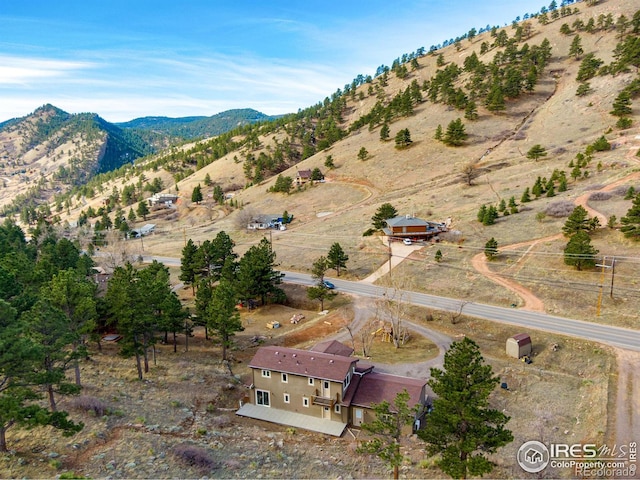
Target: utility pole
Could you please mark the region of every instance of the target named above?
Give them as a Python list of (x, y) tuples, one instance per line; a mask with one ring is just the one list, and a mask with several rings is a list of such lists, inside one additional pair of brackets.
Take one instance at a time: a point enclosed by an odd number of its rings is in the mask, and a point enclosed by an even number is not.
[(604, 284), (605, 268), (612, 268), (612, 266), (606, 266), (606, 256), (603, 256), (602, 264), (596, 264), (596, 267), (601, 267), (601, 272), (600, 287), (597, 305), (597, 316), (600, 316), (602, 300)]
[(613, 298), (613, 288), (614, 284), (615, 268), (615, 257), (613, 257), (612, 260), (612, 266), (611, 264), (612, 272), (611, 283), (610, 294), (610, 298), (614, 299)]

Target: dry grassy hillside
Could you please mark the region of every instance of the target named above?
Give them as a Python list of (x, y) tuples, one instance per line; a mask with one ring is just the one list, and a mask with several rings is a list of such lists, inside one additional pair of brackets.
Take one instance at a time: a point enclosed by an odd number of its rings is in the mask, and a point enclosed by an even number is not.
[[(391, 123), (391, 140), (400, 129), (409, 128), (413, 142), (409, 149), (397, 150), (393, 140), (381, 142), (378, 128), (372, 131), (365, 127), (283, 173), (293, 177), (296, 169), (320, 167), (328, 181), (289, 195), (266, 192), (275, 179), (233, 193), (240, 208), (216, 207), (210, 199), (197, 206), (190, 201), (191, 190), (208, 175), (226, 190), (244, 185), (243, 152), (232, 152), (179, 182), (180, 201), (176, 210), (152, 215), (146, 221), (157, 224), (157, 234), (128, 246), (129, 252), (179, 257), (185, 239), (203, 240), (223, 229), (232, 235), (241, 253), (267, 233), (247, 232), (244, 226), (251, 213), (290, 213), (296, 217), (287, 232), (271, 232), (281, 269), (307, 270), (314, 259), (326, 252), (332, 243), (338, 241), (350, 256), (348, 276), (362, 279), (387, 260), (387, 250), (378, 237), (363, 237), (378, 206), (390, 201), (400, 213), (438, 221), (451, 217), (459, 242), (427, 246), (400, 267), (418, 288), (435, 293), (500, 304), (523, 303), (516, 294), (480, 276), (471, 265), (472, 256), (482, 250), (487, 240), (494, 236), (504, 253), (490, 267), (524, 284), (545, 303), (549, 312), (627, 325), (632, 322), (628, 312), (640, 307), (634, 272), (640, 245), (625, 240), (617, 230), (602, 229), (593, 235), (593, 243), (602, 255), (618, 257), (614, 298), (604, 297), (599, 318), (595, 318), (600, 271), (578, 271), (563, 264), (562, 252), (567, 240), (561, 237), (511, 251), (507, 246), (559, 234), (566, 218), (539, 217), (551, 203), (583, 201), (606, 217), (623, 217), (631, 204), (622, 197), (623, 189), (640, 184), (632, 175), (640, 164), (635, 154), (640, 146), (637, 106), (633, 106), (635, 125), (625, 131), (614, 128), (616, 118), (608, 113), (617, 94), (636, 76), (636, 72), (595, 77), (590, 81), (593, 92), (583, 97), (576, 96), (576, 75), (581, 61), (567, 55), (574, 36), (560, 34), (560, 25), (607, 14), (633, 16), (638, 6), (632, 0), (618, 0), (591, 7), (579, 2), (580, 13), (543, 25), (532, 19), (533, 35), (526, 42), (538, 46), (546, 37), (552, 45), (552, 58), (534, 93), (507, 102), (506, 112), (494, 115), (479, 104), (477, 121), (463, 121), (469, 136), (464, 146), (453, 148), (433, 139), (435, 130), (465, 113), (443, 105), (425, 101), (416, 108), (413, 115)], [(548, 179), (556, 168), (570, 174), (569, 162), (603, 134), (617, 148), (597, 154), (589, 169), (589, 178), (569, 181), (568, 191), (520, 205), (520, 213), (499, 219), (496, 225), (485, 227), (475, 219), (481, 204), (496, 204), (513, 196), (519, 204), (524, 188), (531, 187), (538, 176)], [(461, 63), (474, 51), (484, 63), (492, 60), (497, 48), (479, 56), (481, 42), (493, 42), (488, 31), (470, 41), (463, 40), (459, 52), (453, 45), (442, 50), (445, 62)], [(402, 81), (391, 73), (386, 91), (389, 99), (415, 79), (421, 84), (436, 73), (436, 55), (419, 57), (419, 68)], [(617, 41), (614, 33), (580, 33), (585, 54), (592, 51), (608, 65)], [(343, 129), (369, 111), (375, 102), (375, 95), (365, 95), (364, 100), (347, 100)], [(537, 161), (526, 158), (527, 151), (536, 143), (545, 147), (549, 155)], [(464, 180), (460, 170), (472, 163), (480, 174), (469, 187)], [(612, 191), (608, 201), (588, 202), (589, 193), (606, 187)], [(169, 173), (161, 171), (144, 173), (148, 179), (160, 175), (171, 193), (177, 191)], [(261, 139), (261, 149), (271, 149), (275, 137), (280, 141), (287, 135), (281, 131)], [(103, 186), (106, 192), (137, 180), (132, 178)], [(323, 164), (329, 154), (338, 168), (328, 171)], [(433, 254), (439, 248), (445, 261), (435, 265)], [(68, 218), (72, 219), (89, 203), (79, 203)], [(364, 162), (356, 157), (363, 146), (370, 154)], [(86, 200), (98, 207), (102, 197)], [(514, 30), (510, 25), (504, 29), (510, 37)]]

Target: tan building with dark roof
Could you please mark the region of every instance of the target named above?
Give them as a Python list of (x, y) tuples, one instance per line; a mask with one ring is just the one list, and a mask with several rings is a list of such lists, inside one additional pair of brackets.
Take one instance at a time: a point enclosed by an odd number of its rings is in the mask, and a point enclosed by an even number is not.
[(410, 406), (419, 405), (422, 410), (427, 403), (426, 380), (410, 378), (372, 372), (373, 365), (358, 365), (359, 359), (351, 356), (353, 349), (339, 342), (331, 341), (318, 344), (310, 350), (305, 350), (271, 346), (259, 348), (249, 365), (252, 372), (250, 391), (237, 413), (239, 415), (338, 436), (342, 434), (347, 425), (357, 426), (372, 419), (371, 404), (386, 400), (392, 404), (396, 394), (406, 389), (410, 396)]

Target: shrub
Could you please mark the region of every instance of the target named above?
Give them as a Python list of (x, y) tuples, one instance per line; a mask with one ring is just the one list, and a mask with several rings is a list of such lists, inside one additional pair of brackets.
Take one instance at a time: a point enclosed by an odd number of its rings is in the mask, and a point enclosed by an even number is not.
[(589, 201), (604, 201), (608, 200), (612, 197), (611, 193), (603, 191), (593, 192), (589, 197)]
[(72, 399), (71, 402), (71, 407), (74, 409), (83, 411), (88, 412), (92, 412), (95, 416), (99, 417), (103, 416), (109, 412), (109, 407), (101, 400), (95, 397), (89, 396), (80, 396)]
[(568, 217), (574, 210), (575, 206), (572, 202), (568, 201), (560, 201), (551, 203), (546, 207), (545, 212), (546, 215), (557, 218)]
[(179, 459), (189, 465), (200, 469), (209, 471), (216, 468), (216, 463), (210, 456), (207, 450), (203, 448), (188, 444), (178, 444), (173, 449), (173, 454)]

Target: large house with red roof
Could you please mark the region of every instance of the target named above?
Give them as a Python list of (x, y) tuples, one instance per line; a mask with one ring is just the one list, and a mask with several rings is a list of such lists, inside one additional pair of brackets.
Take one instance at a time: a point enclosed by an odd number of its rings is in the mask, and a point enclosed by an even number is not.
[(337, 341), (322, 342), (308, 350), (271, 346), (259, 348), (249, 365), (252, 373), (250, 391), (238, 411), (238, 415), (310, 430), (337, 436), (341, 436), (348, 424), (357, 427), (374, 419), (372, 405), (387, 401), (392, 405), (397, 394), (405, 390), (410, 394), (409, 406), (418, 406), (419, 413), (415, 420), (419, 423), (427, 405), (426, 380), (374, 372), (372, 365), (361, 363), (358, 358), (352, 357), (353, 349)]

